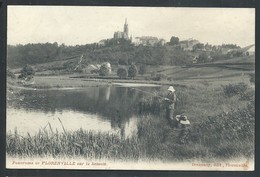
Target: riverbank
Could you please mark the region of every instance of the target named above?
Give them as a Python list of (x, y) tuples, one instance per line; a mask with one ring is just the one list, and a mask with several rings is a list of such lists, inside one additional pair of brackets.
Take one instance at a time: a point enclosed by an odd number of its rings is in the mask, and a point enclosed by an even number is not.
[[(254, 120), (254, 110), (249, 105), (245, 108), (240, 110), (236, 110), (226, 115), (216, 115), (198, 124), (192, 124), (190, 131), (189, 138), (183, 143), (179, 142), (180, 129), (175, 129), (171, 128), (166, 120), (160, 116), (155, 119), (148, 116), (139, 119), (137, 135), (126, 139), (115, 134), (87, 131), (80, 129), (76, 131), (68, 131), (65, 129), (61, 132), (51, 130), (51, 125), (49, 130), (44, 129), (35, 134), (28, 134), (24, 136), (20, 136), (16, 131), (12, 132), (7, 132), (6, 142), (6, 148), (8, 156), (12, 157), (29, 158), (35, 157), (46, 158), (72, 158), (76, 159), (84, 157), (89, 160), (99, 160), (106, 159), (114, 161), (118, 160), (127, 161), (158, 161), (171, 162), (188, 161), (193, 161), (197, 160), (207, 162), (223, 161), (240, 158), (252, 160), (254, 156)], [(239, 121), (240, 127), (236, 126)]]
[(196, 79), (192, 80), (188, 79), (169, 81), (165, 80), (157, 81), (138, 79), (134, 80), (128, 79), (114, 79), (90, 78), (82, 77), (79, 75), (63, 75), (59, 76), (35, 76), (32, 80), (24, 82), (20, 80), (16, 79), (7, 79), (7, 87), (15, 87), (21, 89), (43, 89), (76, 88), (92, 87), (105, 86), (111, 85), (116, 82), (118, 85), (131, 84), (135, 86), (144, 86), (148, 85), (161, 86), (168, 86), (172, 85), (176, 87), (183, 88), (188, 87), (192, 88), (193, 87), (209, 87), (207, 86), (217, 87), (231, 83), (246, 82), (244, 83), (249, 84), (249, 78), (237, 77), (215, 79)]
[[(65, 130), (61, 132), (39, 130), (37, 134), (28, 134), (24, 136), (20, 136), (17, 132), (13, 131), (7, 132), (7, 154), (11, 156), (26, 157), (33, 157), (38, 155), (56, 157), (85, 157), (89, 159), (102, 158), (142, 160), (142, 159), (157, 160), (167, 159), (170, 161), (190, 159), (205, 159), (209, 157), (213, 159), (245, 157), (250, 159), (254, 154), (254, 121), (255, 117), (254, 108), (254, 90), (244, 83), (232, 84), (217, 87), (211, 84), (203, 85), (195, 85), (184, 87), (176, 87), (176, 94), (178, 98), (176, 105), (176, 114), (185, 114), (192, 124), (190, 138), (185, 144), (179, 144), (178, 140), (179, 130), (172, 129), (165, 119), (164, 112), (165, 108), (162, 101), (156, 97), (148, 96), (141, 102), (142, 107), (141, 112), (144, 117), (138, 120), (138, 130), (137, 135), (130, 138), (124, 139), (117, 135), (112, 135), (108, 133), (90, 132), (83, 130), (70, 131)], [(151, 114), (155, 115), (152, 119)], [(72, 84), (66, 81), (67, 84)]]
[(159, 86), (166, 83), (160, 82), (154, 82), (142, 80), (123, 80), (103, 79), (94, 79), (80, 78), (76, 78), (70, 75), (66, 75), (62, 76), (36, 76), (31, 80), (23, 83), (17, 79), (18, 80), (12, 80), (11, 82), (7, 82), (8, 86), (12, 87), (16, 86), (22, 88), (22, 87), (27, 88), (45, 89), (56, 88), (72, 88), (89, 87), (93, 87), (111, 85), (114, 83), (121, 83), (119, 84), (125, 83), (146, 84), (151, 84)]

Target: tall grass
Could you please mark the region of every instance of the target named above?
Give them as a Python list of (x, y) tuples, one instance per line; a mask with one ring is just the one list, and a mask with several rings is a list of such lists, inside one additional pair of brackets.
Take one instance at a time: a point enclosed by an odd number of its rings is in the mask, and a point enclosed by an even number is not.
[(194, 143), (198, 143), (202, 144), (210, 149), (214, 156), (221, 157), (237, 156), (241, 155), (246, 156), (252, 156), (254, 153), (254, 141), (255, 133), (254, 129), (255, 123), (255, 118), (254, 101), (250, 102), (246, 108), (234, 110), (233, 111), (207, 118), (209, 119), (197, 125), (193, 128), (193, 132), (190, 140)]
[(55, 157), (71, 157), (80, 156), (85, 157), (89, 159), (109, 159), (114, 158), (123, 159), (139, 159), (143, 153), (140, 150), (140, 145), (136, 138), (126, 139), (121, 139), (118, 135), (107, 133), (98, 133), (90, 131), (85, 131), (81, 129), (80, 130), (72, 132), (63, 133), (59, 132), (53, 133), (46, 131), (40, 130), (37, 134), (33, 135), (27, 134), (27, 136), (22, 136), (18, 135), (16, 131), (14, 133), (10, 132), (7, 133), (7, 140), (6, 149), (8, 154), (12, 156), (25, 157), (39, 156), (40, 157), (50, 156)]

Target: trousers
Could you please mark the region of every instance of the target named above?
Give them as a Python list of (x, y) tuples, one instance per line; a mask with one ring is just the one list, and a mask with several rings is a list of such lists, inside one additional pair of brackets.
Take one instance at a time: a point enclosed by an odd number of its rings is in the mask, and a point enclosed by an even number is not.
[(167, 119), (171, 127), (176, 127), (177, 129), (178, 123), (177, 121), (174, 117), (174, 109), (167, 109), (167, 113), (166, 116), (167, 114)]

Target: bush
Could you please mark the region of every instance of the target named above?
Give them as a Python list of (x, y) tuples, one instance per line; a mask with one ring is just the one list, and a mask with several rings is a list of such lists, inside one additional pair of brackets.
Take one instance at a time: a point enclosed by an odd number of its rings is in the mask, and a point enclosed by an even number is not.
[(133, 64), (129, 67), (128, 72), (128, 76), (133, 79), (134, 79), (134, 78), (137, 74), (137, 69), (136, 65)]
[(236, 95), (240, 95), (240, 96), (244, 94), (248, 88), (248, 86), (244, 83), (240, 82), (242, 83), (235, 84), (231, 84), (224, 86), (222, 86), (224, 93), (226, 96), (231, 97)]
[(205, 53), (201, 53), (198, 58), (198, 63), (204, 63), (212, 61), (211, 60), (207, 54)]
[(157, 81), (166, 80), (167, 78), (168, 77), (164, 74), (159, 73), (157, 74), (152, 74), (151, 79), (152, 80)]
[(249, 101), (254, 100), (255, 96), (255, 91), (251, 89), (248, 89), (245, 93), (240, 95), (240, 100), (242, 100)]
[[(246, 108), (242, 109), (234, 110), (230, 112), (223, 113), (213, 117), (209, 117), (208, 120), (200, 124), (195, 128), (193, 130), (193, 135), (198, 136), (197, 138), (201, 140), (201, 141), (209, 146), (219, 145), (224, 142), (228, 143), (237, 142), (242, 142), (245, 140), (250, 140), (253, 144), (254, 136), (255, 116), (254, 103), (255, 102), (251, 102)], [(197, 140), (194, 137), (193, 140)]]
[(118, 64), (123, 65), (127, 65), (128, 63), (127, 59), (122, 59), (121, 57), (118, 61)]
[(98, 74), (99, 73), (99, 69), (94, 69), (89, 72), (92, 74)]
[(29, 65), (26, 65), (26, 67), (25, 65), (21, 71), (21, 74), (17, 77), (20, 79), (28, 80), (32, 79), (35, 73), (34, 69)]
[(146, 73), (146, 66), (145, 65), (141, 65), (139, 70), (139, 74), (143, 75), (144, 74)]
[(102, 76), (107, 76), (109, 73), (109, 68), (104, 64), (102, 64), (99, 70), (99, 75)]
[(117, 75), (121, 78), (123, 78), (127, 77), (127, 70), (124, 68), (119, 68), (117, 71)]

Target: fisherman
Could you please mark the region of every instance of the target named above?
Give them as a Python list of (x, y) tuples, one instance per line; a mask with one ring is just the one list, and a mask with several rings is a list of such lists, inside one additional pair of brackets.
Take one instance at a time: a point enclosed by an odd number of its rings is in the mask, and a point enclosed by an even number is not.
[(168, 93), (165, 99), (166, 103), (167, 115), (167, 119), (170, 123), (171, 126), (176, 127), (177, 125), (176, 119), (175, 121), (173, 114), (174, 116), (174, 111), (176, 99), (175, 88), (174, 90), (173, 86), (170, 86), (168, 89), (169, 92)]
[(187, 117), (187, 116), (182, 115), (178, 115), (177, 114), (176, 119), (178, 123), (178, 126), (181, 130), (179, 136), (179, 143), (181, 144), (185, 144), (183, 143), (187, 142), (188, 137), (190, 132), (190, 122)]

